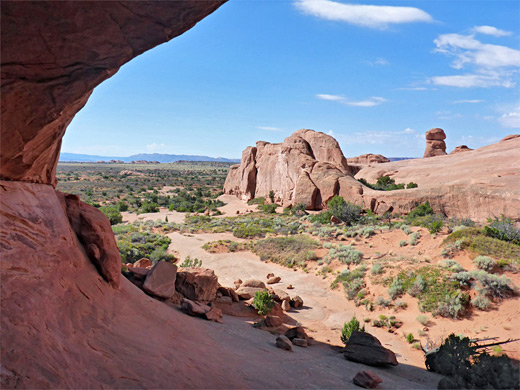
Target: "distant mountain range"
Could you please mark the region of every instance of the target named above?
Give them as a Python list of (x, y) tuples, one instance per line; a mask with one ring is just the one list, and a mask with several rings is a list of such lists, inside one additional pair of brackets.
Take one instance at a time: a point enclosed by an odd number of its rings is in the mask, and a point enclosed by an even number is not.
[(240, 159), (230, 159), (219, 157), (213, 157), (194, 155), (185, 155), (163, 154), (154, 153), (150, 154), (143, 153), (129, 156), (128, 157), (106, 156), (93, 155), (69, 153), (61, 153), (59, 159), (60, 162), (92, 162), (103, 161), (118, 160), (129, 163), (128, 162), (141, 160), (152, 161), (157, 161), (161, 163), (170, 163), (180, 161), (198, 161), (221, 162), (225, 162), (236, 163), (240, 162)]

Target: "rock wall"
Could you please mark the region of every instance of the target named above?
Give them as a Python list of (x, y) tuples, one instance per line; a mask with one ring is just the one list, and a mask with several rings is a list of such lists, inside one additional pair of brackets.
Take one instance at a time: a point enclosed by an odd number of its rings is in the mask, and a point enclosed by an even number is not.
[(2, 2), (1, 13), (1, 107), (0, 178), (56, 185), (55, 172), (62, 139), (66, 128), (74, 116), (86, 103), (94, 88), (103, 81), (115, 74), (122, 65), (142, 53), (181, 34), (192, 27), (200, 20), (218, 8), (225, 0), (196, 0), (190, 1), (59, 1), (12, 1)]
[(282, 143), (274, 144), (262, 141), (257, 142), (255, 147), (249, 147), (244, 150), (240, 164), (232, 166), (229, 173), (224, 186), (224, 192), (238, 197), (247, 201), (257, 197), (268, 197), (270, 190), (275, 192), (275, 201), (282, 203), (284, 207), (301, 203), (305, 204), (307, 209), (322, 209), (333, 196), (338, 194), (352, 201), (360, 201), (363, 190), (363, 186), (351, 177), (349, 166), (336, 140), (326, 134), (306, 129), (297, 131), (285, 139)]

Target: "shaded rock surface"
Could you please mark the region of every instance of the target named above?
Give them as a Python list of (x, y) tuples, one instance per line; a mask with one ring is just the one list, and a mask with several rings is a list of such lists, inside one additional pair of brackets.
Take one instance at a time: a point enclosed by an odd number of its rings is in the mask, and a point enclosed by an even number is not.
[(366, 388), (376, 388), (380, 382), (382, 384), (382, 380), (378, 375), (371, 371), (360, 371), (355, 375), (353, 379), (353, 383), (361, 387)]
[(365, 332), (354, 332), (346, 343), (343, 354), (347, 360), (353, 361), (373, 366), (384, 366), (388, 365), (397, 366), (398, 363), (394, 352), (382, 346), (378, 339), (370, 334)]
[(163, 298), (171, 298), (176, 290), (176, 286), (177, 266), (171, 263), (163, 261), (160, 261), (153, 267), (147, 275), (142, 289), (153, 295)]
[(322, 209), (332, 197), (339, 194), (350, 198), (358, 196), (363, 192), (362, 185), (353, 179), (347, 162), (336, 140), (332, 137), (317, 131), (303, 129), (297, 131), (285, 139), (282, 143), (274, 144), (262, 141), (257, 142), (255, 147), (249, 147), (244, 150), (240, 165), (232, 166), (229, 173), (224, 186), (224, 193), (234, 195), (244, 200), (249, 200), (255, 197), (267, 197), (272, 189), (275, 194), (275, 201), (282, 203), (284, 207), (303, 203), (307, 209)]
[(292, 351), (292, 344), (290, 340), (285, 336), (283, 335), (279, 335), (276, 339), (276, 345), (277, 347), (288, 351)]
[(426, 132), (425, 136), (426, 138), (426, 147), (425, 152), (423, 158), (432, 157), (443, 155), (446, 155), (446, 145), (444, 139), (447, 139), (443, 129), (438, 128), (434, 128)]
[(218, 279), (213, 270), (197, 268), (182, 268), (178, 271), (175, 283), (175, 289), (185, 297), (192, 300), (200, 302), (210, 302), (215, 299), (218, 287)]

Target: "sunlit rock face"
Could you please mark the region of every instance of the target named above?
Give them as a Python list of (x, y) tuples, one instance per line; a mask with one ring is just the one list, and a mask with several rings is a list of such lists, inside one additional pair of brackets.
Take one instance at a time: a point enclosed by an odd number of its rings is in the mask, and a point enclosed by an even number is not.
[(350, 169), (338, 143), (333, 137), (320, 132), (306, 129), (297, 131), (285, 139), (282, 143), (274, 144), (262, 141), (257, 142), (255, 147), (248, 147), (243, 151), (241, 164), (232, 166), (225, 183), (224, 188), (225, 193), (234, 195), (244, 200), (249, 200), (255, 197), (269, 197), (270, 190), (274, 192), (275, 200), (286, 206), (292, 206), (303, 203), (307, 209), (323, 209), (332, 197), (339, 194), (352, 201), (361, 201), (362, 185), (351, 176)]
[(426, 147), (425, 152), (423, 158), (439, 156), (446, 155), (446, 146), (445, 142), (446, 136), (444, 130), (439, 128), (435, 128), (426, 132), (425, 136), (426, 140)]
[(44, 1), (2, 2), (1, 13), (1, 140), (0, 178), (56, 185), (55, 173), (62, 139), (66, 128), (74, 116), (85, 104), (94, 88), (104, 80), (114, 75), (123, 64), (142, 53), (181, 34), (192, 27), (200, 20), (218, 8), (225, 0), (189, 1), (93, 1), (64, 1), (56, 2)]

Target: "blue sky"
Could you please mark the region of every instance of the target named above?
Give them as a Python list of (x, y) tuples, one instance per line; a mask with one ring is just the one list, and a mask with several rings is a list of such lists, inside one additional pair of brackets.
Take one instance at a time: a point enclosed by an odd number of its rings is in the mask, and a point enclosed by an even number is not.
[(85, 107), (73, 120), (64, 138), (62, 152), (118, 156), (145, 153), (191, 154), (239, 158), (243, 149), (259, 140), (279, 142), (299, 128), (308, 128), (334, 135), (347, 157), (367, 153), (378, 153), (388, 156), (422, 156), (425, 147), (424, 132), (437, 126), (446, 130), (448, 151), (461, 144), (476, 148), (499, 140), (509, 134), (520, 132), (520, 2), (493, 0), (379, 1), (281, 0), (261, 1), (231, 0), (183, 35), (142, 55), (123, 66), (117, 74), (97, 87)]

